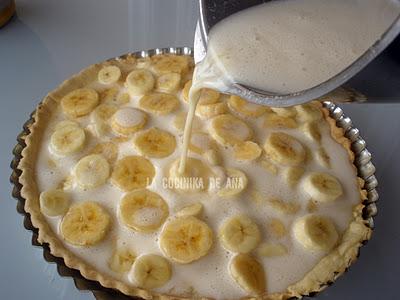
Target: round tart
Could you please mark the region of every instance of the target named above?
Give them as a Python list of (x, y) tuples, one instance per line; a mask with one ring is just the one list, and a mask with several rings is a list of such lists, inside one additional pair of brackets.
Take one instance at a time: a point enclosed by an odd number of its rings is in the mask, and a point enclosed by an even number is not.
[(105, 287), (116, 289), (127, 295), (148, 299), (156, 297), (177, 298), (227, 298), (262, 297), (266, 299), (289, 299), (319, 291), (345, 271), (356, 258), (362, 242), (370, 238), (371, 231), (362, 217), (366, 192), (353, 164), (354, 155), (350, 149), (350, 142), (319, 102), (286, 109), (272, 109), (251, 104), (235, 96), (224, 95), (212, 90), (204, 90), (197, 112), (186, 172), (177, 174), (177, 166), (182, 150), (182, 130), (188, 108), (187, 95), (193, 69), (193, 58), (183, 55), (162, 54), (143, 59), (130, 56), (90, 66), (49, 93), (36, 110), (19, 166), (25, 208), (38, 231), (40, 243), (49, 243), (52, 255), (63, 258), (68, 267), (79, 270), (85, 278), (99, 282)]

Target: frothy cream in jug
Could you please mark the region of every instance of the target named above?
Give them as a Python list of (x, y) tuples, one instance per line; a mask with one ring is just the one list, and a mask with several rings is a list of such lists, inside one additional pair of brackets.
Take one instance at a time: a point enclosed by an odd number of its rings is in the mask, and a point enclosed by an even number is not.
[(212, 88), (226, 93), (233, 82), (276, 93), (293, 93), (314, 87), (336, 75), (350, 65), (375, 43), (400, 14), (400, 1), (374, 0), (282, 0), (273, 1), (252, 7), (228, 17), (213, 27), (209, 35), (207, 54), (204, 60), (196, 66), (193, 78), (193, 83), (189, 95), (190, 106), (184, 133), (184, 146), (179, 171), (184, 172), (190, 137), (192, 123), (201, 88)]

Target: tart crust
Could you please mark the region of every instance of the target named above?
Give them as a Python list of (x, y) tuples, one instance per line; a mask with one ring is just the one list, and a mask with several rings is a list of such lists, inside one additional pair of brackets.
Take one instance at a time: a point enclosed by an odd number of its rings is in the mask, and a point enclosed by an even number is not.
[[(29, 127), (30, 132), (25, 138), (26, 147), (22, 150), (22, 157), (17, 168), (22, 172), (18, 180), (22, 186), (21, 195), (25, 200), (25, 211), (30, 214), (32, 225), (38, 229), (38, 241), (49, 245), (51, 254), (64, 259), (65, 265), (73, 269), (79, 270), (83, 277), (87, 279), (97, 281), (104, 287), (118, 290), (127, 295), (139, 297), (146, 299), (190, 299), (185, 297), (178, 297), (149, 291), (129, 285), (108, 275), (100, 273), (92, 266), (75, 255), (65, 247), (57, 235), (53, 232), (40, 210), (39, 203), (39, 193), (35, 178), (36, 162), (43, 134), (54, 110), (59, 104), (62, 97), (72, 90), (83, 87), (97, 78), (98, 71), (105, 65), (113, 63), (123, 67), (124, 65), (134, 63), (136, 59), (132, 54), (121, 59), (108, 61), (90, 66), (65, 81), (57, 88), (48, 94), (38, 106), (33, 116), (34, 121)], [(344, 233), (340, 244), (327, 255), (321, 259), (303, 279), (290, 286), (282, 293), (267, 294), (257, 297), (257, 299), (273, 300), (282, 300), (309, 295), (322, 290), (342, 274), (357, 259), (360, 248), (365, 241), (370, 239), (372, 231), (368, 226), (362, 215), (364, 202), (367, 198), (367, 193), (364, 189), (364, 181), (358, 177), (360, 197), (360, 203), (353, 208), (353, 219)], [(336, 126), (336, 121), (329, 116), (329, 111), (319, 103), (320, 108), (331, 129), (331, 136), (347, 150), (349, 160), (356, 171), (356, 168), (353, 163), (355, 156), (351, 149), (351, 142), (344, 135), (344, 130)], [(245, 299), (256, 299), (252, 296)]]

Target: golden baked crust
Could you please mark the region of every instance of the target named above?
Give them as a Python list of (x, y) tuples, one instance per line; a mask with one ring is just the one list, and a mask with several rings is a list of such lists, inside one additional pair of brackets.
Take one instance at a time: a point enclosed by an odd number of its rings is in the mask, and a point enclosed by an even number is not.
[[(59, 104), (62, 97), (72, 90), (83, 87), (97, 78), (97, 74), (101, 67), (110, 63), (110, 61), (90, 66), (64, 82), (56, 89), (48, 94), (37, 108), (33, 117), (34, 121), (29, 127), (30, 134), (25, 139), (26, 146), (22, 152), (22, 158), (18, 166), (22, 172), (19, 179), (22, 186), (21, 195), (25, 200), (25, 211), (30, 214), (33, 226), (38, 228), (38, 242), (49, 244), (50, 250), (54, 256), (63, 258), (66, 266), (79, 270), (82, 276), (90, 280), (98, 281), (104, 287), (116, 289), (127, 295), (135, 296), (147, 299), (188, 299), (182, 297), (178, 297), (152, 292), (129, 285), (106, 274), (100, 273), (92, 266), (75, 255), (65, 247), (57, 235), (52, 231), (45, 218), (40, 211), (39, 202), (39, 193), (35, 179), (36, 161), (43, 133), (51, 117), (52, 112)], [(366, 192), (363, 188), (364, 182), (360, 177), (359, 181), (360, 195), (360, 203), (353, 208), (353, 220), (343, 235), (341, 243), (318, 263), (302, 280), (288, 287), (286, 291), (281, 293), (265, 295), (259, 298), (266, 299), (288, 299), (294, 297), (299, 297), (323, 290), (329, 281), (333, 281), (345, 271), (356, 259), (363, 241), (368, 240), (371, 235), (371, 230), (362, 216), (363, 202), (366, 198)], [(350, 162), (354, 162), (354, 154), (351, 150), (349, 141), (344, 135), (343, 129), (337, 127), (335, 121), (329, 116), (329, 112), (319, 104), (330, 126), (332, 137), (347, 150)], [(112, 61), (122, 67), (127, 64), (132, 64), (135, 60), (135, 56), (128, 56), (117, 61)]]

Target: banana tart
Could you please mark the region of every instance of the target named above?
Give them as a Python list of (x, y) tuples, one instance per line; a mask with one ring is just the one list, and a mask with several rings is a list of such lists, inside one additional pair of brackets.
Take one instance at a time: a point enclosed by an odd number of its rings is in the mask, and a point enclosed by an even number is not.
[(236, 299), (250, 297), (269, 299), (288, 299), (319, 291), (345, 271), (356, 258), (362, 242), (369, 239), (371, 232), (362, 217), (363, 201), (366, 197), (362, 181), (357, 177), (349, 142), (319, 102), (288, 108), (268, 108), (249, 103), (239, 97), (226, 95), (206, 88), (202, 91), (193, 126), (186, 171), (178, 173), (193, 65), (191, 56), (157, 55), (148, 58), (126, 57), (91, 66), (66, 81), (48, 95), (37, 108), (19, 167), (22, 171), (20, 178), (26, 211), (30, 214), (33, 225), (38, 228), (40, 242), (49, 244), (52, 254), (63, 258), (67, 266), (79, 270), (83, 276), (128, 295), (146, 299), (163, 298), (197, 298)]

